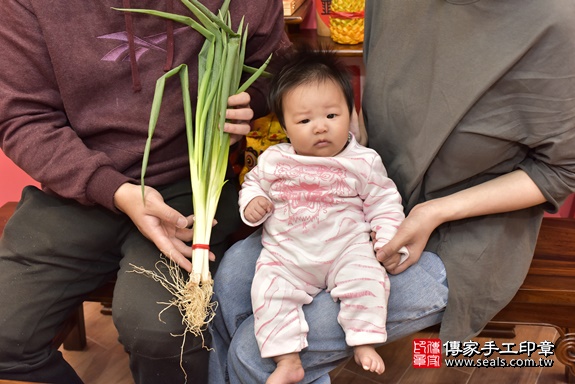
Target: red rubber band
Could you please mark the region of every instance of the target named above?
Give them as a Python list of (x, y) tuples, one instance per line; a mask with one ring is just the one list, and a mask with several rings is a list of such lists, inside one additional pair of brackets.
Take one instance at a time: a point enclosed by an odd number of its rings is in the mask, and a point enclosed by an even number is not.
[(192, 246), (192, 250), (195, 249), (202, 249), (209, 250), (210, 248), (208, 244), (193, 244)]
[(364, 10), (357, 12), (340, 12), (331, 10), (329, 14), (329, 16), (333, 18), (346, 19), (352, 19), (363, 18), (364, 16)]

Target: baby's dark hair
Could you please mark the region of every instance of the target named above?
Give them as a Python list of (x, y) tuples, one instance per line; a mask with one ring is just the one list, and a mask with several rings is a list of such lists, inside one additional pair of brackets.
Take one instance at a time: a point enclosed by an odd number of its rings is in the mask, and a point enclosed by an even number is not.
[(350, 73), (345, 65), (336, 55), (333, 51), (321, 47), (315, 50), (308, 46), (303, 45), (298, 47), (285, 57), (279, 70), (272, 78), (270, 91), (268, 95), (268, 104), (271, 111), (276, 115), (281, 126), (285, 128), (285, 119), (283, 113), (283, 97), (290, 91), (296, 87), (305, 84), (314, 83), (318, 83), (329, 80), (340, 86), (344, 94), (350, 114), (352, 113), (354, 102), (354, 96)]

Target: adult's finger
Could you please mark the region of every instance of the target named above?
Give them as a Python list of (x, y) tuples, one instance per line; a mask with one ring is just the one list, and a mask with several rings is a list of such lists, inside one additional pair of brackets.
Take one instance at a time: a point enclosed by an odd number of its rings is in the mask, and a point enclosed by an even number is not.
[(250, 96), (247, 92), (243, 92), (238, 94), (232, 95), (228, 97), (228, 106), (231, 107), (248, 106), (251, 100)]
[(243, 136), (247, 135), (251, 131), (251, 127), (248, 121), (243, 122), (238, 120), (233, 122), (226, 122), (224, 126), (224, 131), (230, 134), (231, 136), (235, 136), (232, 141), (232, 137), (230, 139), (230, 144), (237, 142)]
[(254, 113), (252, 109), (248, 107), (247, 107), (242, 108), (228, 109), (226, 111), (226, 119), (233, 121), (249, 121), (253, 118), (254, 114)]
[(420, 259), (410, 255), (405, 261), (397, 266), (391, 270), (389, 271), (388, 269), (388, 273), (393, 274), (397, 274), (401, 273), (417, 262)]
[(154, 199), (150, 199), (150, 201), (146, 201), (146, 209), (149, 214), (154, 216), (161, 220), (163, 223), (167, 223), (172, 225), (177, 228), (183, 229), (188, 227), (193, 224), (193, 219), (187, 218), (175, 209), (166, 204), (163, 200)]
[[(164, 255), (173, 261), (178, 265), (190, 273), (192, 269), (192, 265), (189, 259), (183, 255), (181, 251), (177, 248), (184, 249), (177, 243), (175, 243), (164, 237), (159, 237), (155, 239), (153, 237), (152, 240)], [(190, 257), (191, 255), (191, 248), (190, 250)]]

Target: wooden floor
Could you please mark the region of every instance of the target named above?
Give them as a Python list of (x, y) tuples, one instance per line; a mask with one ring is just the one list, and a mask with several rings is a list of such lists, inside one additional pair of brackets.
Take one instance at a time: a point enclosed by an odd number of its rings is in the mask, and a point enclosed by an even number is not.
[[(379, 383), (402, 384), (451, 384), (477, 384), (481, 383), (498, 384), (516, 383), (529, 384), (559, 384), (566, 383), (563, 365), (556, 361), (553, 367), (549, 368), (451, 368), (443, 367), (436, 369), (412, 369), (412, 338), (437, 338), (437, 333), (429, 331), (416, 334), (411, 337), (388, 344), (378, 350), (384, 358), (386, 370), (382, 376), (365, 373), (352, 361), (334, 371), (331, 376), (333, 384), (372, 384)], [(86, 384), (133, 384), (128, 365), (128, 357), (117, 340), (117, 333), (112, 323), (111, 317), (100, 314), (100, 305), (96, 303), (84, 303), (88, 341), (87, 350), (80, 352), (63, 351), (65, 357), (76, 370)], [(547, 340), (555, 340), (557, 336), (555, 329), (549, 327), (517, 326), (515, 339), (474, 338), (482, 345), (489, 340), (494, 340), (499, 347), (504, 342), (514, 342), (518, 344), (524, 341), (533, 341), (537, 343)]]

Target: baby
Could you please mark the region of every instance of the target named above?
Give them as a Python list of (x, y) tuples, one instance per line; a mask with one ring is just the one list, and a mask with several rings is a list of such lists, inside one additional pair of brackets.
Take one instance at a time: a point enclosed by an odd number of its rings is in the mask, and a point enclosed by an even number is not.
[[(385, 370), (383, 361), (374, 347), (386, 341), (386, 316), (389, 282), (386, 272), (375, 257), (375, 251), (389, 241), (404, 218), (401, 198), (393, 181), (388, 178), (380, 156), (375, 151), (359, 145), (350, 131), (350, 121), (353, 110), (353, 90), (347, 69), (332, 52), (301, 50), (292, 55), (273, 80), (269, 98), (270, 105), (291, 142), (270, 147), (259, 157), (257, 166), (246, 175), (239, 198), (241, 217), (248, 225), (255, 226), (263, 223), (263, 249), (258, 261), (251, 294), (255, 323), (255, 331), (262, 358), (272, 358), (278, 365), (266, 383), (297, 383), (305, 377), (298, 352), (307, 347), (308, 328), (301, 306), (310, 303), (321, 290), (325, 289), (341, 304), (338, 320), (346, 334), (346, 343), (354, 348), (355, 361), (366, 370), (381, 374)], [(407, 257), (407, 250), (402, 248), (402, 260)], [(370, 232), (375, 232), (374, 244), (370, 237)]]

